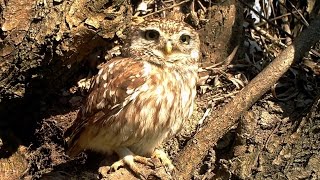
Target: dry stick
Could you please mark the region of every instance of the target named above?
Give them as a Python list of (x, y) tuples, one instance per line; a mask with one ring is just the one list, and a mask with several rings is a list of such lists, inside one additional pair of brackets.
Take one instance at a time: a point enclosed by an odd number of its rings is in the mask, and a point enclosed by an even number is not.
[[(276, 17), (269, 19), (269, 21), (273, 22), (274, 21), (282, 18), (286, 16), (290, 16), (290, 15), (298, 13), (300, 10), (296, 11), (291, 12), (293, 13), (289, 12), (291, 13), (286, 13)], [(255, 26), (261, 26), (268, 23), (269, 22), (264, 21), (262, 22), (258, 22), (260, 23), (255, 24)]]
[[(306, 26), (309, 26), (309, 24), (302, 14), (301, 13), (299, 10), (298, 12), (299, 16), (298, 16), (296, 16), (296, 15), (292, 13), (296, 18), (297, 19), (303, 24)], [(289, 9), (285, 4), (284, 2), (281, 2), (279, 3), (281, 8), (281, 6), (287, 9), (288, 11)], [(295, 4), (292, 4), (289, 0), (288, 2), (290, 3), (291, 7), (292, 7), (297, 11), (298, 9), (293, 5)], [(301, 19), (299, 19), (299, 17), (300, 16)]]
[(254, 25), (252, 25), (252, 27), (256, 32), (260, 33), (260, 34), (273, 42), (282, 47), (286, 47), (286, 45), (282, 43), (280, 39), (277, 39), (275, 38), (266, 31), (259, 27)]
[(259, 74), (229, 103), (219, 111), (216, 114), (212, 113), (213, 115), (204, 126), (201, 131), (197, 132), (193, 138), (188, 142), (186, 146), (175, 159), (175, 164), (177, 169), (176, 174), (177, 179), (190, 179), (196, 166), (199, 165), (210, 148), (212, 148), (223, 135), (229, 131), (232, 126), (236, 123), (240, 116), (254, 104), (262, 95), (268, 91), (273, 84), (277, 82), (282, 75), (287, 71), (294, 61), (301, 59), (305, 53), (309, 51), (312, 45), (313, 45), (320, 40), (320, 15), (315, 20), (311, 22), (310, 26), (303, 31), (299, 37), (297, 37), (293, 44), (289, 46), (271, 63)]

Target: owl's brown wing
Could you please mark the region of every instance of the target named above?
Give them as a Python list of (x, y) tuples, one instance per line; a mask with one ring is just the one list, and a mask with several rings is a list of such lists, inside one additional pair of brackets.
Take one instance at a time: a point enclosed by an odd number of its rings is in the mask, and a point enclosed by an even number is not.
[(115, 114), (128, 103), (129, 103), (143, 85), (150, 74), (150, 69), (146, 68), (143, 61), (135, 60), (131, 58), (116, 58), (109, 61), (101, 67), (100, 71), (94, 78), (91, 85), (89, 95), (79, 112), (77, 117), (72, 126), (66, 131), (65, 136), (70, 138), (69, 143), (69, 148), (72, 148), (81, 134), (85, 127), (98, 121), (107, 121), (109, 117)]

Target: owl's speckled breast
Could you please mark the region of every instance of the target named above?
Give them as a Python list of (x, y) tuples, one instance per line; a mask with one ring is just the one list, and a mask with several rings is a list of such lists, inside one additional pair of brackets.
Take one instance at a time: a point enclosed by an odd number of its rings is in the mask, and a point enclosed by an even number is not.
[[(114, 122), (112, 128), (108, 127), (109, 131), (107, 132), (100, 132), (97, 137), (92, 141), (100, 141), (103, 146), (103, 151), (108, 148), (111, 152), (114, 148), (121, 147), (129, 147), (130, 150), (136, 154), (141, 155), (150, 155), (157, 146), (167, 137), (175, 134), (180, 130), (184, 120), (190, 116), (192, 112), (194, 104), (194, 100), (196, 95), (196, 89), (197, 73), (192, 69), (175, 70), (163, 68), (143, 61), (143, 76), (147, 77), (145, 84), (134, 90), (128, 90), (132, 94), (125, 99), (131, 101), (123, 105), (123, 108), (110, 119), (108, 121)], [(99, 147), (91, 147), (95, 149), (101, 148), (101, 144)], [(91, 144), (95, 146), (96, 142)]]

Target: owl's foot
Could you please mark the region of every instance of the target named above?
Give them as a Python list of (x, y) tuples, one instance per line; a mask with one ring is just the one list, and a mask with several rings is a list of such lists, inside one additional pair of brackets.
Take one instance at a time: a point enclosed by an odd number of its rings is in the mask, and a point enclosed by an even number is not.
[(136, 175), (141, 179), (146, 179), (146, 178), (142, 171), (137, 167), (136, 162), (150, 166), (154, 166), (151, 159), (149, 158), (144, 157), (135, 155), (128, 149), (126, 148), (121, 148), (116, 151), (120, 158), (120, 160), (119, 160), (114, 163), (108, 168), (106, 170), (105, 166), (99, 168), (99, 173), (103, 176), (109, 172), (112, 172), (117, 170), (121, 167), (123, 167), (127, 165), (130, 169)]
[(167, 171), (172, 172), (174, 170), (174, 166), (171, 161), (168, 157), (166, 153), (162, 150), (157, 149), (155, 150), (154, 151), (152, 155), (152, 158), (156, 158), (160, 159), (161, 162), (167, 170)]
[(149, 166), (153, 166), (153, 164), (150, 158), (148, 158), (140, 156), (127, 155), (118, 161), (112, 164), (110, 168), (110, 171), (115, 171), (119, 169), (120, 167), (124, 167), (126, 164), (132, 171), (137, 172), (139, 172), (139, 168), (137, 168), (135, 162), (140, 162), (138, 163), (144, 164)]

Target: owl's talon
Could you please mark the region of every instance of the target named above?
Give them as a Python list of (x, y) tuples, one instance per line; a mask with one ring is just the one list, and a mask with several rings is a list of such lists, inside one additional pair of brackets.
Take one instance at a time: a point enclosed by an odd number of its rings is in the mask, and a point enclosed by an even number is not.
[(124, 167), (126, 163), (125, 163), (123, 159), (122, 159), (118, 161), (117, 161), (111, 165), (109, 171), (112, 172), (116, 171), (117, 170), (121, 167)]
[(126, 155), (126, 156), (112, 164), (113, 165), (109, 166), (108, 165), (109, 169), (105, 168), (104, 166), (99, 168), (99, 172), (102, 176), (106, 177), (106, 174), (117, 171), (120, 167), (124, 167), (126, 164), (132, 172), (141, 179), (146, 179), (145, 175), (144, 175), (140, 169), (140, 168), (137, 167), (135, 162), (136, 162), (150, 166), (154, 166), (150, 158), (142, 157), (143, 156)]
[(101, 176), (103, 177), (107, 177), (107, 175), (110, 171), (110, 166), (102, 166), (100, 167), (99, 167), (98, 171)]
[(122, 159), (125, 164), (137, 175), (139, 175), (137, 176), (143, 179), (146, 179), (141, 171), (136, 165), (134, 161), (135, 161), (135, 157), (137, 156), (128, 155), (126, 156)]
[(158, 158), (164, 166), (168, 172), (172, 172), (174, 169), (175, 168), (171, 161), (168, 157), (166, 153), (162, 150), (159, 150), (157, 149), (153, 152), (152, 157), (153, 158)]
[(134, 161), (138, 162), (142, 164), (144, 164), (148, 166), (153, 167), (154, 165), (153, 160), (152, 162), (151, 158), (148, 158), (140, 156), (134, 156)]

